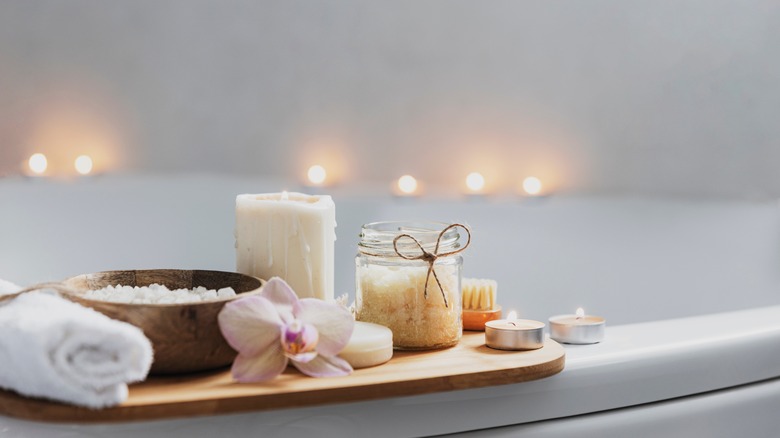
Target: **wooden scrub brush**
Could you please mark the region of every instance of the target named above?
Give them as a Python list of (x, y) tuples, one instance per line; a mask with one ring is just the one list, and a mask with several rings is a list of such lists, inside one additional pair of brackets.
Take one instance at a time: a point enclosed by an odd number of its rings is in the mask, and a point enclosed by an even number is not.
[(485, 323), (492, 320), (496, 320), (501, 318), (501, 307), (496, 304), (497, 284), (495, 280), (483, 279), (463, 278), (462, 283), (463, 330), (484, 331)]

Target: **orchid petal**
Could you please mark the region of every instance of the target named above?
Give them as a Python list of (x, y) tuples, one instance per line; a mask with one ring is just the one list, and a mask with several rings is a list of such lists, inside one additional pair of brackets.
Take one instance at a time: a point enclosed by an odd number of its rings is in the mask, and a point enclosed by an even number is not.
[(225, 339), (231, 347), (246, 356), (255, 356), (273, 344), (278, 344), (283, 324), (274, 305), (266, 298), (259, 296), (248, 296), (227, 303), (220, 312), (218, 316), (219, 327)]
[(338, 304), (326, 302), (318, 299), (306, 298), (297, 302), (294, 307), (295, 317), (300, 320), (315, 327), (319, 335), (316, 351), (327, 356), (334, 356), (343, 350), (349, 341), (354, 327), (354, 321), (349, 311)]
[(288, 364), (288, 359), (284, 354), (280, 343), (276, 342), (257, 355), (251, 356), (240, 354), (236, 357), (231, 370), (233, 376), (238, 382), (245, 383), (260, 382), (272, 379), (282, 373)]
[(295, 362), (305, 363), (309, 362), (318, 356), (318, 353), (314, 351), (310, 352), (295, 354), (285, 353), (286, 357)]
[(293, 308), (298, 299), (296, 294), (284, 280), (278, 277), (273, 277), (265, 284), (261, 290), (260, 295), (273, 303), (277, 310), (281, 318), (286, 323), (293, 321)]
[(349, 363), (342, 359), (336, 356), (328, 356), (318, 355), (314, 359), (306, 363), (292, 361), (294, 366), (303, 373), (312, 377), (336, 377), (349, 375), (353, 370)]

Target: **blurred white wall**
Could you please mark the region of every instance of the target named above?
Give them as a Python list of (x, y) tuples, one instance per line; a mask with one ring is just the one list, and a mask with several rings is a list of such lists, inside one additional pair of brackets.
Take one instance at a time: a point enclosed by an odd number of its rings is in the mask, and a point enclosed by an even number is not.
[(49, 154), (52, 172), (70, 172), (71, 161), (82, 152), (94, 155), (97, 169), (127, 172), (214, 172), (298, 178), (312, 162), (323, 162), (346, 184), (387, 181), (409, 171), (432, 184), (455, 185), (473, 168), (486, 174), (492, 190), (510, 190), (523, 175), (535, 174), (559, 191), (758, 197), (780, 195), (780, 122), (780, 3), (773, 0), (711, 0), (455, 1), (244, 1), (164, 0), (102, 1), (6, 0), (0, 1), (0, 175), (18, 172), (19, 164), (35, 150)]
[[(517, 310), (522, 317), (544, 321), (551, 315), (572, 312), (579, 306), (608, 319), (610, 325), (658, 320), (780, 304), (780, 203), (773, 201), (650, 199), (634, 196), (559, 196), (523, 202), (514, 199), (494, 200), (398, 199), (389, 195), (355, 196), (334, 191), (336, 207), (335, 279), (336, 293), (355, 296), (355, 257), (361, 224), (382, 220), (436, 220), (467, 223), (474, 234), (471, 246), (464, 252), (464, 276), (497, 280), (499, 303), (507, 310)], [(276, 191), (279, 183), (255, 178), (194, 175), (171, 178), (160, 176), (112, 176), (70, 182), (10, 178), (0, 182), (0, 208), (14, 206), (0, 213), (0, 278), (26, 285), (104, 270), (165, 268), (235, 270), (235, 195), (249, 187), (260, 192)]]

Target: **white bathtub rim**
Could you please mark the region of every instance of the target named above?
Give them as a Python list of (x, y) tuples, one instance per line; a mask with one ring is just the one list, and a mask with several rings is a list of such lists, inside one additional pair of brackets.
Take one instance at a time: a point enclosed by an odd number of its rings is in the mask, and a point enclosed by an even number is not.
[(281, 436), (306, 430), (316, 430), (319, 436), (418, 436), (459, 432), (562, 418), (680, 398), (780, 377), (780, 305), (739, 311), (653, 322), (608, 327), (606, 340), (600, 344), (585, 346), (566, 346), (567, 366), (559, 375), (533, 382), (356, 403), (218, 416), (111, 425), (51, 425), (0, 417), (0, 429), (20, 432), (17, 436), (36, 435), (69, 436), (66, 432), (99, 436), (160, 436), (162, 431), (170, 431), (174, 436), (203, 437), (225, 428), (239, 434), (245, 431), (263, 431), (265, 436)]

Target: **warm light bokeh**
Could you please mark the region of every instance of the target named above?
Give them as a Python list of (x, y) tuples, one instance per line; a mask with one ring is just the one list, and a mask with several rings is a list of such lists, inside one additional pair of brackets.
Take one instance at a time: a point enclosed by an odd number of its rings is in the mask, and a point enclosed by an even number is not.
[(93, 162), (91, 158), (87, 155), (81, 155), (77, 157), (74, 163), (74, 167), (78, 173), (82, 175), (86, 175), (90, 174), (93, 168)]
[(314, 165), (310, 166), (307, 173), (307, 177), (310, 184), (318, 186), (323, 185), (325, 182), (327, 177), (327, 173), (324, 167), (320, 165)]
[(484, 177), (481, 173), (473, 172), (468, 174), (465, 181), (467, 189), (472, 193), (480, 193), (484, 190), (485, 186), (485, 181)]
[(525, 193), (532, 196), (535, 196), (540, 194), (542, 190), (542, 184), (538, 177), (530, 176), (523, 180), (522, 186)]
[(309, 175), (310, 168), (314, 166), (321, 166), (326, 175), (321, 186), (334, 187), (352, 182), (352, 178), (359, 170), (353, 161), (355, 153), (350, 149), (358, 147), (349, 138), (343, 137), (329, 128), (313, 127), (301, 127), (302, 131), (299, 138), (292, 140), (291, 144), (295, 155), (294, 159), (290, 162), (292, 174), (305, 186), (317, 185), (310, 180)]
[(399, 190), (402, 194), (410, 195), (414, 194), (417, 190), (418, 186), (418, 182), (413, 176), (409, 175), (404, 175), (399, 178), (397, 182), (397, 186)]
[(126, 153), (123, 135), (127, 121), (122, 119), (107, 96), (97, 90), (76, 86), (72, 88), (64, 87), (48, 91), (49, 100), (43, 102), (28, 115), (30, 122), (26, 132), (21, 139), (22, 143), (37, 150), (28, 150), (29, 153), (38, 152), (45, 154), (48, 160), (48, 166), (46, 174), (54, 177), (76, 175), (74, 159), (80, 155), (87, 155), (92, 162), (92, 167), (88, 173), (102, 172), (118, 169)]
[(36, 153), (31, 155), (28, 161), (28, 166), (31, 172), (35, 174), (40, 175), (47, 171), (48, 165), (48, 161), (45, 155), (41, 153)]

